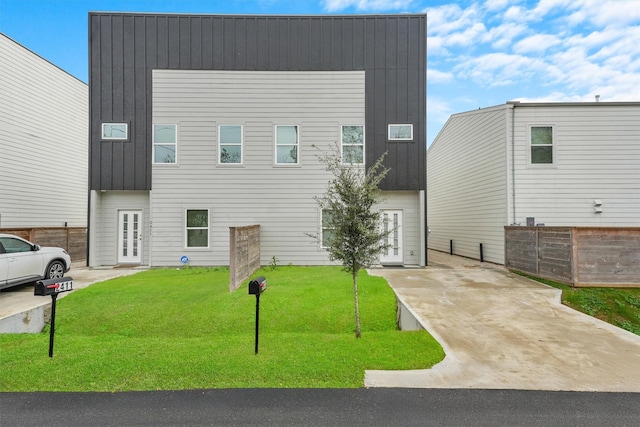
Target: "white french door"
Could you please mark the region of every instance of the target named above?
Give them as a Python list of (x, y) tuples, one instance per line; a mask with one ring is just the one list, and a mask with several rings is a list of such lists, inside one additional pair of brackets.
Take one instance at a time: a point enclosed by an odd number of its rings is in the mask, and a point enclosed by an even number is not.
[(386, 236), (386, 243), (390, 246), (380, 255), (380, 262), (382, 265), (389, 264), (403, 264), (403, 247), (402, 210), (382, 210), (382, 226)]
[(129, 210), (125, 211), (119, 211), (118, 230), (118, 263), (140, 263), (142, 251), (142, 211), (138, 210)]

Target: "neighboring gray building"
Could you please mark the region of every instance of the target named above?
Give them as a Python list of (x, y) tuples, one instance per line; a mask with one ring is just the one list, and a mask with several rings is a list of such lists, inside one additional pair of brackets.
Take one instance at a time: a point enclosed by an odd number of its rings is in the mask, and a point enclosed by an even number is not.
[(88, 86), (0, 32), (0, 150), (2, 161), (0, 169), (0, 228), (79, 227), (85, 227), (87, 223), (88, 143)]
[(504, 225), (527, 225), (527, 218), (532, 218), (534, 223), (549, 226), (640, 226), (640, 102), (532, 103), (510, 102), (502, 105), (452, 115), (429, 148), (427, 157), (429, 248), (448, 252), (453, 239), (454, 253), (472, 258), (479, 258), (479, 244), (483, 244), (484, 260), (504, 264)]
[(354, 163), (368, 167), (387, 151), (386, 166), (392, 169), (383, 184), (385, 200), (379, 207), (399, 231), (389, 239), (395, 248), (381, 256), (381, 263), (424, 265), (426, 254), (426, 15), (324, 16), (245, 16), (90, 13), (90, 169), (89, 264), (93, 266), (124, 264), (175, 266), (185, 254), (193, 265), (227, 265), (229, 261), (229, 227), (260, 224), (262, 265), (277, 257), (282, 264), (320, 265), (329, 263), (327, 251), (305, 233), (323, 233), (322, 216), (313, 197), (323, 194), (331, 177), (317, 158), (319, 148), (328, 149), (336, 144)]

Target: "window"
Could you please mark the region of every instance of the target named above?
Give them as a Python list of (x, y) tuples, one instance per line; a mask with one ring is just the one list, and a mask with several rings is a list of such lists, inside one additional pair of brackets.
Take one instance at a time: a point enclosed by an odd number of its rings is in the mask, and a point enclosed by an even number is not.
[(102, 131), (101, 140), (128, 140), (128, 123), (102, 123)]
[(393, 141), (408, 141), (413, 140), (413, 124), (390, 124), (388, 127), (388, 140)]
[(364, 127), (360, 125), (355, 126), (342, 126), (341, 136), (342, 146), (342, 160), (343, 164), (364, 164)]
[[(29, 252), (33, 250), (32, 246), (27, 242), (21, 240), (8, 237), (2, 237), (0, 240), (0, 250), (3, 246), (6, 253)], [(4, 278), (6, 280), (6, 274)]]
[(285, 126), (279, 125), (275, 127), (276, 139), (276, 164), (298, 164), (298, 155), (299, 135), (298, 126), (292, 125), (294, 126), (289, 125)]
[(243, 132), (242, 126), (238, 125), (220, 125), (218, 130), (219, 142), (219, 164), (242, 164)]
[(325, 248), (329, 247), (331, 240), (334, 236), (334, 231), (335, 229), (331, 223), (332, 221), (332, 211), (323, 209), (321, 213), (322, 219), (321, 218), (322, 226), (322, 237), (321, 235), (322, 240), (321, 247)]
[(531, 150), (530, 154), (531, 164), (553, 164), (554, 161), (553, 156), (553, 127), (549, 126), (532, 126), (530, 129)]
[(208, 210), (186, 210), (186, 248), (205, 248), (209, 247), (209, 214)]
[(177, 125), (153, 125), (153, 152), (154, 150), (153, 158), (155, 164), (176, 164), (177, 132)]

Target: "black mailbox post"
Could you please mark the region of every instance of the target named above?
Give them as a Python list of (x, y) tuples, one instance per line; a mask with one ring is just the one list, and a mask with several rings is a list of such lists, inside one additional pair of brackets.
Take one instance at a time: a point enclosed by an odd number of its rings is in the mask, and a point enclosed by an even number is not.
[(49, 348), (49, 357), (53, 357), (55, 327), (56, 303), (58, 294), (73, 290), (73, 278), (69, 277), (65, 277), (57, 279), (48, 279), (37, 281), (34, 287), (34, 296), (51, 296), (52, 300), (50, 333)]
[(250, 281), (248, 287), (248, 294), (256, 296), (256, 313), (255, 336), (255, 353), (257, 356), (258, 350), (259, 323), (259, 302), (260, 296), (266, 289), (266, 278), (263, 276), (259, 276)]

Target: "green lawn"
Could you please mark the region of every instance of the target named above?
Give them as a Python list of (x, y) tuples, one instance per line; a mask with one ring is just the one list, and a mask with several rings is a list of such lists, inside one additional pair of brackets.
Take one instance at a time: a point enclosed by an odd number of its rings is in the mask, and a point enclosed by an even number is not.
[(636, 334), (640, 336), (640, 288), (573, 288), (564, 284), (545, 279), (539, 278), (522, 273), (517, 273), (524, 276), (548, 285), (562, 290), (562, 303), (574, 309), (607, 322)]
[(109, 391), (263, 387), (362, 387), (365, 369), (415, 369), (431, 367), (445, 357), (442, 348), (426, 331), (402, 332), (396, 330), (396, 302), (393, 292), (384, 279), (361, 273), (359, 279), (362, 338), (356, 339), (354, 333), (353, 300), (350, 275), (335, 267), (279, 267), (274, 270), (267, 268), (255, 273), (267, 276), (268, 288), (260, 299), (260, 322), (259, 353), (254, 355), (255, 311), (256, 297), (247, 294), (246, 285), (234, 293), (228, 291), (229, 269), (201, 268), (152, 270), (96, 284), (58, 300), (57, 309), (54, 358), (48, 358), (49, 334), (0, 335), (0, 391)]

